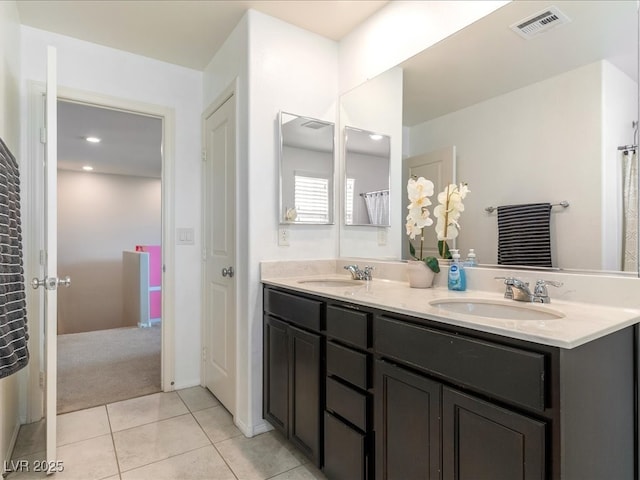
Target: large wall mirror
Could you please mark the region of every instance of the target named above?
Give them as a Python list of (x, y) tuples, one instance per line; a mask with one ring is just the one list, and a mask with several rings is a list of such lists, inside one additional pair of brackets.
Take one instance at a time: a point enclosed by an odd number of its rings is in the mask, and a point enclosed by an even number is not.
[[(457, 245), (464, 252), (473, 247), (481, 264), (497, 264), (497, 217), (489, 207), (536, 202), (569, 203), (569, 207), (553, 207), (551, 217), (553, 266), (560, 269), (616, 272), (637, 271), (637, 260), (624, 267), (624, 256), (626, 227), (638, 228), (637, 205), (631, 217), (625, 217), (625, 166), (634, 152), (618, 149), (639, 142), (634, 124), (638, 119), (638, 18), (637, 1), (554, 1), (553, 28), (541, 29), (526, 39), (509, 28), (550, 9), (550, 2), (514, 1), (399, 65), (403, 70), (403, 160), (433, 152), (454, 144), (457, 181), (468, 183), (471, 192), (466, 198)], [(637, 240), (627, 246), (637, 259)], [(405, 178), (390, 188), (404, 188)]]
[(280, 206), (279, 218), (281, 224), (332, 224), (334, 208), (334, 123), (284, 112), (279, 113), (280, 153)]
[(345, 201), (344, 210), (344, 220), (346, 225), (363, 225), (390, 226), (390, 195), (389, 187), (390, 165), (390, 136), (346, 126), (344, 130), (345, 162), (344, 197)]

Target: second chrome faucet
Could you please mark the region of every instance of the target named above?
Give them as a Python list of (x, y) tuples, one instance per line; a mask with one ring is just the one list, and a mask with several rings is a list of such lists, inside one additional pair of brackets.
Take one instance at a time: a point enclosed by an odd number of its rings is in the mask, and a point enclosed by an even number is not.
[(562, 282), (543, 280), (537, 280), (533, 293), (529, 287), (529, 283), (514, 277), (496, 277), (494, 278), (503, 280), (506, 287), (504, 297), (518, 301), (537, 303), (550, 303), (550, 299), (547, 288), (548, 285), (559, 287), (563, 285)]
[(376, 268), (371, 266), (365, 266), (363, 270), (360, 270), (359, 265), (348, 265), (343, 267), (351, 273), (352, 279), (357, 280), (365, 280), (367, 281), (372, 280), (373, 276), (372, 275), (372, 271)]

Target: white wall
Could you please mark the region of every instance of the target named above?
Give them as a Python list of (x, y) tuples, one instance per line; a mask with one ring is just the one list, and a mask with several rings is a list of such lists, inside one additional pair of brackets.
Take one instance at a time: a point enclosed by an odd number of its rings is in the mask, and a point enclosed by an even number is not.
[(290, 247), (277, 246), (278, 220), (278, 177), (277, 115), (280, 110), (333, 122), (336, 122), (337, 74), (337, 43), (250, 9), (236, 27), (225, 43), (205, 69), (203, 89), (203, 109), (208, 107), (234, 80), (237, 86), (238, 114), (237, 143), (238, 147), (236, 225), (238, 272), (237, 338), (238, 343), (236, 423), (247, 436), (268, 429), (262, 418), (262, 293), (259, 274), (259, 262), (265, 260), (336, 257), (337, 229), (336, 225), (318, 226), (290, 225)]
[[(20, 67), (20, 50), (19, 17), (15, 1), (2, 1), (0, 5), (0, 136), (21, 164), (20, 133), (19, 87)], [(19, 394), (19, 383), (23, 381), (26, 368), (22, 371), (0, 380), (0, 461), (8, 461), (16, 438), (20, 423)]]
[(249, 83), (248, 88), (249, 106), (247, 182), (248, 203), (245, 217), (239, 210), (237, 218), (240, 223), (246, 218), (241, 235), (249, 240), (246, 296), (242, 299), (248, 306), (247, 317), (238, 319), (246, 336), (240, 336), (241, 348), (248, 362), (238, 371), (239, 377), (248, 380), (246, 396), (240, 395), (239, 410), (247, 413), (246, 424), (256, 429), (264, 428), (262, 418), (262, 292), (259, 280), (259, 262), (263, 260), (282, 259), (325, 258), (336, 256), (337, 225), (309, 226), (300, 225), (290, 226), (290, 247), (277, 246), (278, 216), (278, 165), (276, 135), (276, 117), (279, 110), (332, 122), (336, 122), (336, 107), (338, 76), (336, 43), (255, 11), (249, 11)]
[(161, 245), (161, 179), (130, 176), (80, 172), (58, 170), (58, 270), (61, 276), (69, 275), (73, 282), (73, 288), (61, 288), (58, 293), (58, 334), (64, 334), (138, 325), (125, 323), (123, 315), (122, 251), (134, 250), (136, 245)]
[[(172, 108), (175, 113), (175, 135), (174, 170), (175, 195), (174, 199), (176, 227), (194, 227), (196, 241), (194, 246), (176, 246), (175, 254), (175, 387), (179, 388), (199, 384), (200, 360), (200, 244), (199, 240), (200, 210), (200, 116), (202, 109), (202, 73), (196, 71), (125, 52), (28, 27), (21, 26), (23, 77), (25, 89), (27, 80), (45, 81), (46, 45), (56, 46), (58, 53), (58, 86), (93, 92), (108, 96)], [(23, 129), (27, 132), (27, 125), (23, 122)]]
[[(340, 152), (344, 152), (344, 127), (349, 126), (390, 136), (390, 227), (352, 226), (342, 226), (343, 218), (341, 211), (339, 217), (341, 225), (339, 255), (343, 257), (359, 257), (383, 259), (397, 259), (401, 257), (401, 237), (394, 232), (400, 232), (405, 219), (400, 215), (400, 208), (403, 191), (397, 186), (401, 184), (402, 148), (402, 70), (398, 67), (389, 70), (359, 87), (348, 92), (340, 97)], [(338, 162), (340, 173), (340, 180), (344, 178), (344, 159), (342, 154)], [(379, 230), (386, 238), (386, 242), (379, 242)], [(340, 190), (342, 199), (344, 195), (342, 186)]]
[(435, 1), (393, 1), (377, 12), (366, 21), (340, 41), (339, 63), (340, 75), (340, 92), (344, 93), (407, 59), (504, 5), (510, 1)]
[[(496, 214), (488, 215), (484, 207), (521, 203), (570, 201), (569, 209), (553, 208), (551, 217), (554, 264), (566, 268), (601, 269), (601, 181), (602, 63), (594, 63), (410, 128), (410, 155), (417, 155), (455, 144), (457, 151), (457, 181), (468, 182), (470, 190), (460, 222), (462, 227), (457, 245), (465, 255), (468, 248), (475, 248), (480, 263), (497, 263), (497, 227)], [(562, 111), (562, 115), (548, 116), (547, 111)]]

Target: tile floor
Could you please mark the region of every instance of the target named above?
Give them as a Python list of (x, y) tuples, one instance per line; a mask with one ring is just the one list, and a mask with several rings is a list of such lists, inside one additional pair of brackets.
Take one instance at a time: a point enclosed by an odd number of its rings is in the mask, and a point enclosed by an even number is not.
[[(271, 431), (248, 439), (236, 428), (229, 413), (209, 391), (199, 386), (175, 392), (154, 394), (79, 411), (58, 415), (58, 457), (65, 470), (55, 474), (52, 479), (103, 480), (302, 480), (325, 479), (322, 473), (278, 433)], [(44, 422), (22, 426), (14, 451), (12, 465), (27, 465), (32, 471), (38, 460), (44, 459)], [(43, 473), (29, 472), (25, 469), (8, 474), (8, 480), (46, 478)]]

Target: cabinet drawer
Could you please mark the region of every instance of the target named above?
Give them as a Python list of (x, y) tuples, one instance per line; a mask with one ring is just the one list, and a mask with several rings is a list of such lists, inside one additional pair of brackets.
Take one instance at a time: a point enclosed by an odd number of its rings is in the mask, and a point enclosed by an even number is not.
[(333, 480), (364, 480), (366, 475), (365, 436), (359, 432), (351, 428), (330, 414), (325, 412), (325, 439), (324, 446), (325, 458), (323, 470), (326, 476)]
[(326, 362), (327, 374), (336, 376), (354, 385), (363, 389), (367, 389), (369, 385), (368, 366), (368, 358), (366, 354), (356, 351), (328, 341), (326, 353)]
[(356, 391), (349, 387), (331, 378), (326, 378), (326, 409), (343, 418), (364, 431), (367, 431), (367, 414), (368, 410), (367, 406), (368, 400), (367, 395)]
[(264, 311), (280, 318), (300, 326), (318, 331), (321, 329), (321, 322), (323, 302), (314, 300), (275, 290), (269, 289), (264, 289)]
[(353, 309), (331, 305), (327, 307), (326, 332), (328, 336), (347, 342), (361, 348), (365, 349), (371, 346), (370, 337), (369, 333), (370, 329), (371, 313), (360, 311)]
[(421, 369), (510, 402), (540, 411), (545, 411), (545, 359), (544, 355), (468, 337), (443, 332), (382, 316), (375, 319), (374, 334), (374, 347), (377, 353)]

